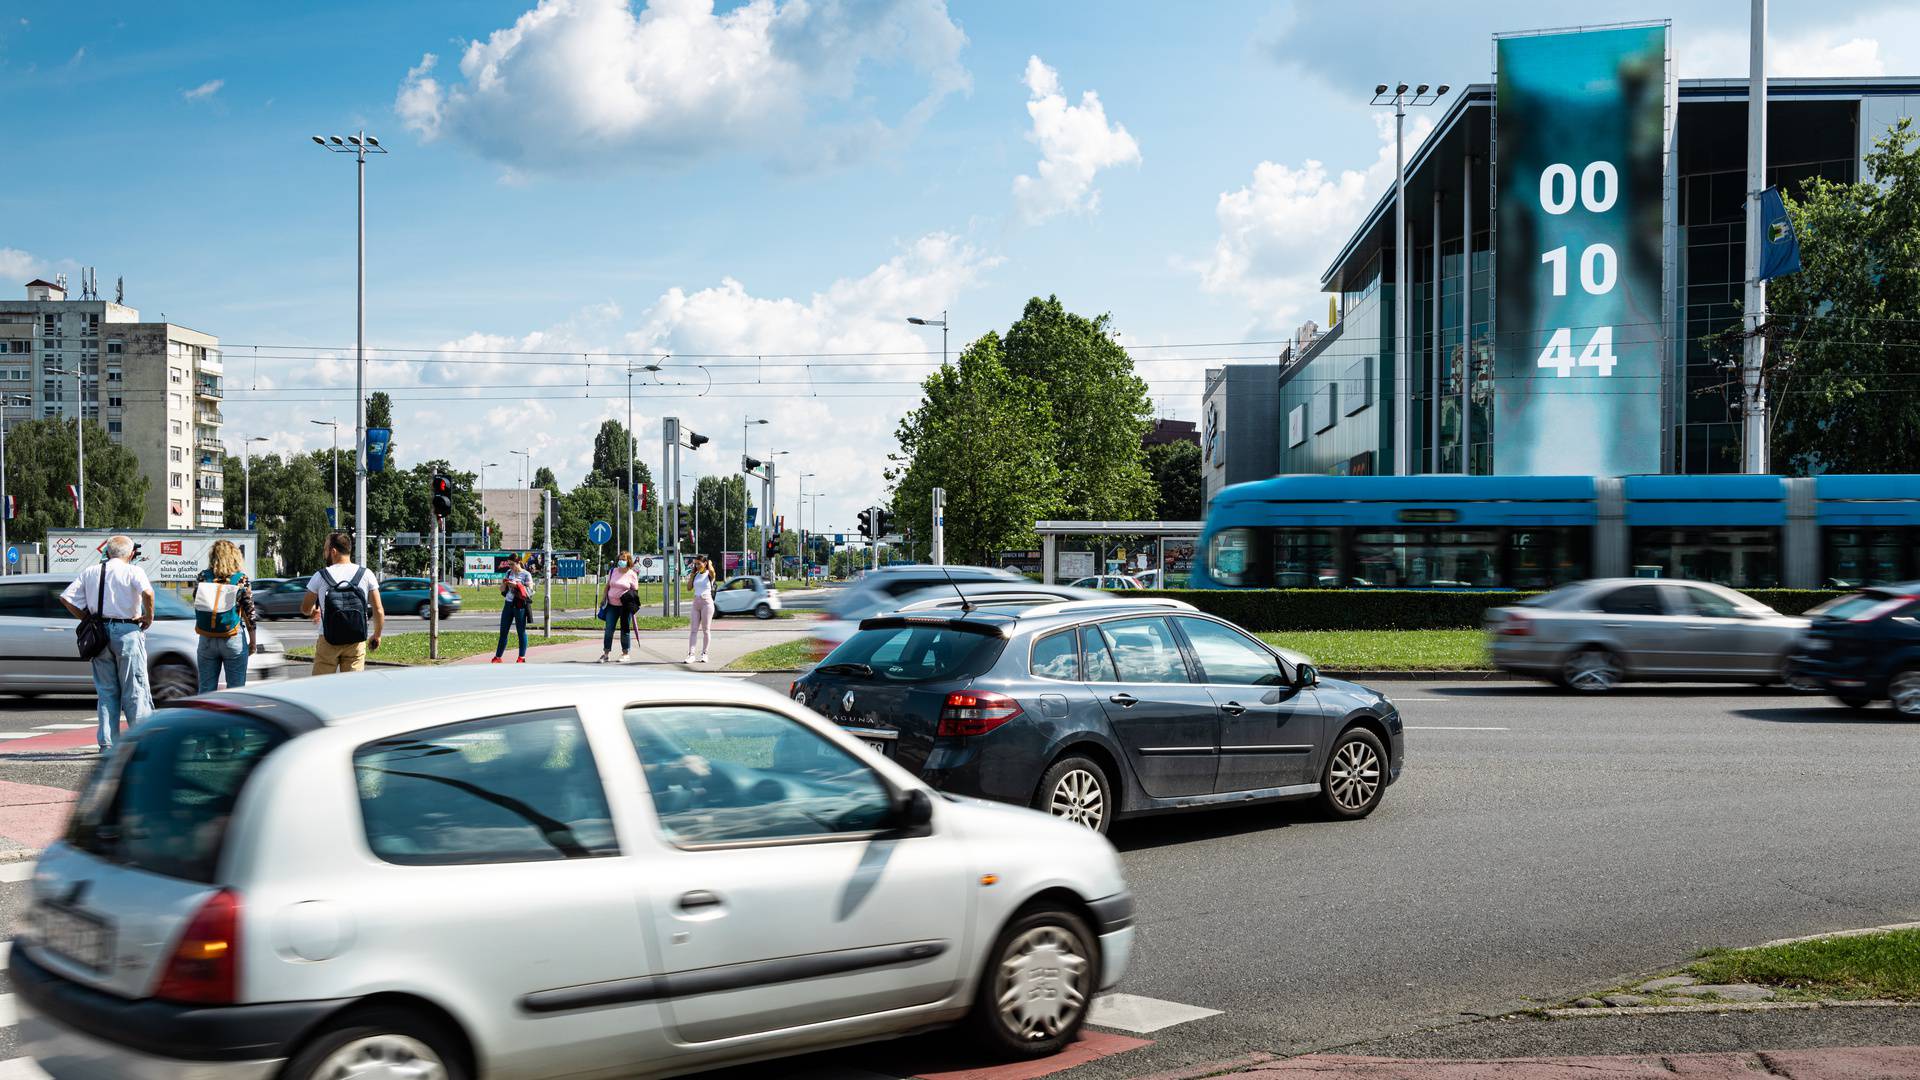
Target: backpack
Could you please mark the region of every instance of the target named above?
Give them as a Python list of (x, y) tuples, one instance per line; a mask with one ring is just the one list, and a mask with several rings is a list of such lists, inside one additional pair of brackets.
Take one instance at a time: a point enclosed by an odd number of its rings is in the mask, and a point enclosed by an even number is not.
[(357, 567), (351, 578), (344, 582), (334, 579), (332, 575), (322, 571), (327, 578), (328, 588), (321, 598), (322, 615), (321, 626), (323, 638), (331, 645), (344, 646), (367, 641), (369, 636), (369, 604), (366, 596), (358, 587), (365, 574), (364, 567)]
[(235, 580), (224, 582), (215, 579), (211, 569), (202, 571), (194, 591), (194, 605), (198, 629), (212, 633), (230, 633), (239, 626), (238, 601), (244, 576), (235, 574)]

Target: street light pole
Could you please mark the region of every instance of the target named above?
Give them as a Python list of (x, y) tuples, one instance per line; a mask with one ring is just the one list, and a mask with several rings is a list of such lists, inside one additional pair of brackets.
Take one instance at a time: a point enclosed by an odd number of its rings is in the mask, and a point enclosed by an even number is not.
[(948, 365), (948, 326), (949, 322), (947, 309), (943, 309), (941, 319), (933, 320), (917, 317), (908, 317), (907, 322), (916, 326), (937, 327), (942, 330), (942, 368)]
[[(528, 485), (523, 483), (523, 515), (525, 519), (524, 527), (526, 531), (529, 548), (531, 545), (531, 525), (530, 510), (525, 496), (525, 492)], [(523, 457), (523, 477), (530, 474), (530, 449), (528, 450), (509, 450), (510, 454)]]
[(356, 160), (357, 198), (356, 300), (355, 435), (356, 456), (355, 475), (356, 512), (354, 532), (355, 562), (363, 567), (367, 561), (367, 473), (365, 315), (366, 299), (365, 276), (365, 167), (368, 153), (384, 154), (389, 152), (363, 130), (348, 138), (312, 136), (314, 142), (330, 152), (354, 154)]
[[(485, 473), (488, 468), (498, 467), (500, 463), (483, 463), (479, 470), (479, 485), (481, 504), (480, 510), (482, 531), (486, 532)], [(491, 535), (485, 537), (486, 541), (482, 547), (491, 547)]]
[(257, 436), (249, 436), (243, 440), (243, 530), (253, 530), (253, 521), (250, 506), (250, 478), (251, 444), (270, 441), (265, 437)]
[(1404, 124), (1407, 107), (1433, 106), (1449, 91), (1448, 85), (1442, 84), (1430, 95), (1428, 84), (1420, 84), (1409, 93), (1409, 84), (1399, 83), (1391, 89), (1385, 83), (1376, 85), (1372, 105), (1379, 106), (1392, 105), (1395, 118), (1395, 233), (1393, 243), (1395, 255), (1394, 293), (1395, 297), (1394, 363), (1393, 460), (1394, 475), (1410, 475), (1416, 456), (1412, 447), (1413, 425), (1413, 387), (1408, 326), (1411, 295), (1406, 220), (1406, 177), (1404, 147)]
[(338, 419), (326, 420), (311, 419), (310, 423), (321, 426), (329, 426), (332, 434), (332, 517), (330, 524), (334, 530), (340, 528), (340, 516), (338, 510)]
[[(742, 573), (746, 572), (749, 548), (749, 535), (746, 508), (752, 501), (751, 494), (744, 476), (748, 475), (745, 460), (750, 457), (748, 438), (750, 426), (770, 424), (768, 419), (756, 419), (747, 414), (743, 419), (742, 469), (743, 477), (742, 552)], [(763, 522), (763, 536), (765, 529)]]
[[(628, 453), (628, 468), (626, 500), (627, 542), (625, 550), (632, 552), (638, 549), (635, 532), (635, 505), (636, 483), (635, 460), (637, 452), (637, 441), (633, 429), (632, 384), (635, 367), (629, 363), (626, 368), (627, 394), (627, 408), (626, 437)], [(640, 370), (656, 373), (661, 370), (661, 361), (641, 366)]]

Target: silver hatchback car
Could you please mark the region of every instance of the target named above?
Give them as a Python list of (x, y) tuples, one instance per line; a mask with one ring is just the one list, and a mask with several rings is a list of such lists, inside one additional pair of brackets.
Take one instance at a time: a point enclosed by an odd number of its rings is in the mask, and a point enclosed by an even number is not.
[(812, 713), (759, 686), (705, 676), (624, 676), (552, 667), (371, 672), (191, 699), (135, 728), (80, 794), (67, 836), (44, 852), (9, 963), (23, 1046), (53, 1078), (322, 1078), (384, 1075), (436, 1080), (660, 1076), (875, 1039), (965, 1019), (981, 1040), (1016, 1057), (1049, 1053), (1073, 1039), (1095, 994), (1125, 972), (1132, 938), (1132, 904), (1111, 845), (1092, 832), (1029, 810), (947, 799)]
[(1787, 680), (1787, 663), (1809, 620), (1786, 616), (1731, 588), (1707, 582), (1618, 578), (1575, 582), (1518, 604), (1488, 610), (1486, 620), (1490, 654), (1496, 668), (1545, 678), (1577, 691), (1604, 692), (1627, 680), (1773, 683)]

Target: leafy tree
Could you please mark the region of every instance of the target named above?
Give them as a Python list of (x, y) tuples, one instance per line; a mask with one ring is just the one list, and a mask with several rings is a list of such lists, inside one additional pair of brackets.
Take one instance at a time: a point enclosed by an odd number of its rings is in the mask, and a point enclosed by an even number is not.
[(746, 486), (742, 477), (734, 476), (704, 476), (699, 478), (683, 516), (682, 528), (692, 528), (696, 507), (699, 530), (697, 549), (714, 559), (719, 569), (723, 551), (738, 549), (745, 515)]
[[(75, 528), (79, 518), (68, 488), (75, 482), (78, 463), (75, 430), (71, 421), (59, 419), (28, 420), (12, 425), (6, 433), (7, 493), (17, 500), (18, 516), (8, 527), (8, 543), (24, 545), (44, 541), (49, 530)], [(141, 473), (133, 453), (112, 440), (99, 425), (89, 422), (85, 430), (87, 527), (131, 529), (142, 525), (150, 479)]]
[[(249, 500), (260, 532), (259, 571), (263, 576), (276, 571), (290, 575), (309, 573), (323, 564), (324, 541), (329, 529), (326, 517), (332, 475), (314, 460), (326, 461), (325, 455), (297, 455), (284, 460), (277, 453), (252, 458), (250, 468), (244, 456), (228, 455), (224, 463), (224, 515), (228, 528), (243, 529)], [(350, 507), (350, 491), (343, 489), (343, 505)], [(346, 509), (346, 520), (351, 521), (351, 509)]]
[(1157, 520), (1199, 520), (1202, 515), (1203, 489), (1201, 450), (1198, 446), (1184, 439), (1146, 447), (1146, 463), (1156, 495), (1154, 515)]
[(531, 487), (537, 490), (545, 489), (554, 491), (558, 491), (558, 481), (552, 469), (542, 465), (535, 472)]
[(900, 447), (885, 475), (893, 489), (893, 510), (900, 521), (930, 521), (931, 490), (937, 486), (947, 489), (946, 534), (948, 550), (955, 561), (989, 562), (996, 550), (1034, 545), (1033, 522), (1055, 516), (1066, 506), (1056, 451), (1058, 436), (1045, 389), (1035, 380), (1009, 371), (998, 336), (991, 332), (966, 347), (956, 364), (940, 368), (923, 382), (923, 402), (903, 418), (896, 432)]
[(1003, 346), (1007, 371), (1040, 385), (1050, 404), (1055, 427), (1053, 454), (1060, 480), (1064, 516), (1085, 520), (1129, 520), (1150, 513), (1155, 501), (1140, 440), (1151, 424), (1152, 409), (1146, 383), (1135, 374), (1130, 355), (1114, 341), (1108, 314), (1091, 319), (1068, 312), (1056, 297), (1029, 299), (1022, 316), (1008, 331)]
[(392, 428), (392, 399), (388, 393), (377, 391), (369, 395), (366, 412), (366, 426), (370, 428)]
[[(1910, 117), (1900, 119), (1865, 158), (1869, 181), (1842, 185), (1816, 178), (1807, 183), (1798, 197), (1788, 194), (1788, 210), (1801, 239), (1802, 271), (1769, 282), (1767, 333), (1774, 466), (1801, 473), (1817, 469), (1846, 473), (1920, 472), (1920, 282), (1920, 151)], [(1738, 387), (1739, 327), (1719, 336), (1734, 374), (1728, 380)]]

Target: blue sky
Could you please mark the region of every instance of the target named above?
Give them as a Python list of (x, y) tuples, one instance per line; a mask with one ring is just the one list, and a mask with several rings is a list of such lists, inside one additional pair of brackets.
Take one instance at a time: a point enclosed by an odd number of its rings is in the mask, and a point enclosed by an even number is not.
[[(308, 417), (351, 416), (353, 184), (351, 159), (321, 152), (307, 137), (367, 128), (393, 151), (369, 164), (369, 342), (428, 351), (372, 367), (371, 384), (396, 393), (399, 454), (428, 445), (470, 468), (527, 447), (571, 484), (585, 468), (592, 426), (625, 410), (616, 366), (582, 360), (593, 353), (900, 353), (939, 348), (938, 334), (905, 326), (903, 316), (952, 310), (955, 344), (1012, 321), (1027, 296), (1057, 292), (1073, 310), (1111, 313), (1126, 342), (1147, 346), (1273, 339), (1326, 312), (1316, 275), (1391, 174), (1368, 89), (1396, 77), (1462, 84), (1487, 78), (1492, 32), (1630, 19), (1673, 17), (1683, 77), (1744, 74), (1746, 5), (1720, 0), (1650, 5), (1503, 0), (1474, 3), (943, 3), (938, 0), (772, 0), (717, 6), (697, 0), (459, 3), (7, 5), (0, 19), (0, 95), (10, 102), (16, 182), (0, 189), (0, 274), (19, 279), (91, 266), (143, 313), (219, 334), (228, 345), (228, 435), (265, 434), (280, 449), (323, 445)], [(784, 447), (825, 497), (819, 520), (843, 527), (881, 492), (880, 470), (924, 355), (779, 367), (746, 359), (672, 360), (662, 386), (641, 384), (635, 419), (645, 447), (666, 411), (717, 437), (698, 471), (726, 471), (738, 457), (742, 415), (771, 417), (753, 447)], [(1920, 74), (1920, 17), (1909, 4), (1774, 3), (1776, 74)], [(1272, 354), (1265, 346), (1142, 350), (1143, 365), (1163, 414), (1194, 419), (1206, 356)]]

